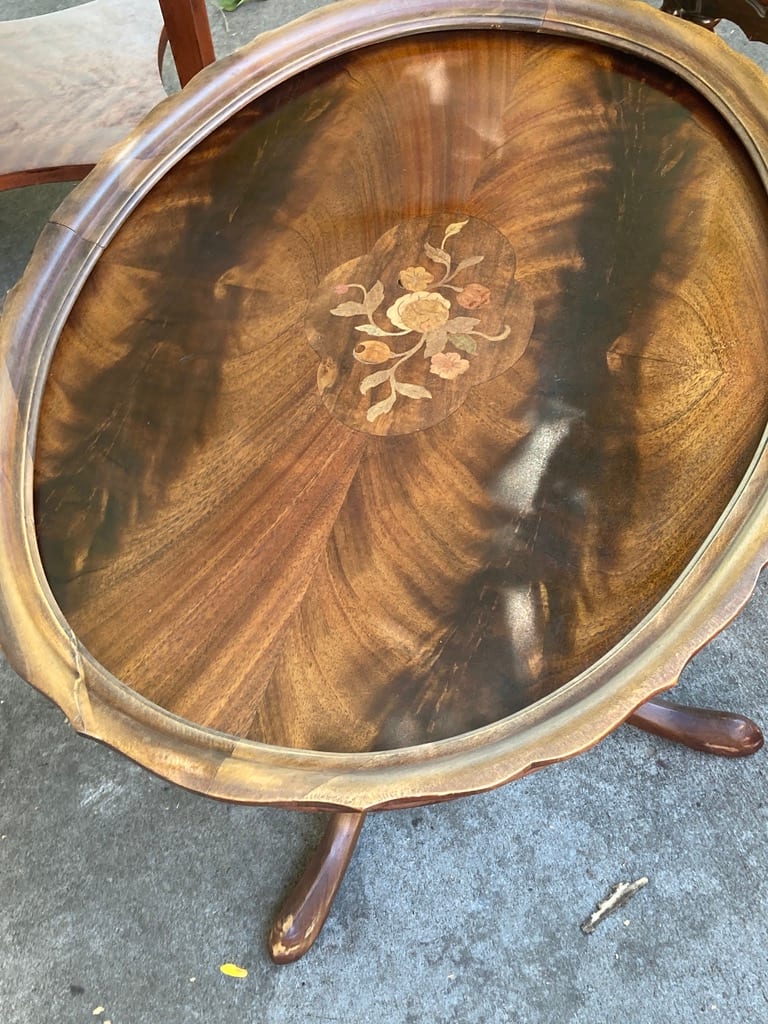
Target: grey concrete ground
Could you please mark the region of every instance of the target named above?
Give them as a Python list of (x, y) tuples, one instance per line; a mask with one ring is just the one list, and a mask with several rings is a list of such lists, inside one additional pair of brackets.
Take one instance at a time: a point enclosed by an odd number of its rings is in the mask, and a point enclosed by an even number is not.
[[(370, 818), (326, 931), (306, 961), (278, 969), (267, 960), (264, 940), (274, 911), (323, 825), (319, 817), (266, 809), (229, 807), (173, 788), (102, 745), (75, 736), (59, 711), (2, 664), (0, 668), (0, 1023), (5, 1024), (75, 1024), (109, 1020), (114, 1024), (286, 1024), (296, 1022), (358, 1024), (599, 1024), (621, 1020), (634, 1024), (768, 1021), (767, 753), (743, 762), (718, 761), (624, 727), (588, 754), (490, 794), (416, 811), (392, 812)], [(741, 710), (768, 725), (768, 675), (765, 664), (768, 588), (764, 580), (747, 610), (686, 670), (679, 694), (690, 702)], [(0, 194), (0, 294), (16, 280), (45, 220), (70, 187), (65, 184)], [(266, 26), (316, 5), (310, 0), (256, 0), (226, 19), (211, 9), (220, 54)], [(586, 938), (578, 925), (614, 883), (643, 875), (651, 881), (626, 908)], [(224, 977), (218, 967), (232, 960), (250, 971), (243, 981)], [(30, 13), (67, 6), (55, 0), (23, 0)], [(21, 4), (0, 0), (0, 18), (20, 15)]]

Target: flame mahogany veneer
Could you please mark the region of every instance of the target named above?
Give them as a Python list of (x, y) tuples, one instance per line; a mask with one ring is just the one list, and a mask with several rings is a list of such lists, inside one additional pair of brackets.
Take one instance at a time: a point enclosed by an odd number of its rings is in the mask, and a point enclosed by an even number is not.
[(1, 585), (2, 644), (16, 670), (60, 704), (78, 731), (101, 738), (168, 779), (216, 798), (340, 811), (270, 940), (276, 960), (296, 959), (317, 936), (368, 810), (417, 804), (490, 788), (587, 749), (625, 720), (716, 753), (752, 753), (763, 737), (744, 719), (651, 701), (675, 683), (684, 664), (743, 606), (766, 559), (766, 424), (768, 420), (767, 88), (761, 74), (712, 35), (639, 4), (585, 0), (461, 3), (451, 0), (341, 3), (270, 34), (202, 73), (182, 95), (165, 102), (73, 194), (50, 222), (4, 316), (0, 393)]

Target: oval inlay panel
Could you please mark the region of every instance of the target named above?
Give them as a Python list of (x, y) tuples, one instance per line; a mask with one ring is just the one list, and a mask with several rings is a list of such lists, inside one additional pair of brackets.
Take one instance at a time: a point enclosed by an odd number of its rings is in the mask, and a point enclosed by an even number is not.
[(508, 370), (522, 355), (532, 334), (534, 307), (525, 289), (515, 280), (516, 258), (511, 244), (500, 232), (477, 218), (443, 215), (410, 220), (387, 231), (365, 256), (346, 262), (326, 276), (311, 303), (307, 321), (308, 340), (322, 360), (318, 369), (318, 388), (327, 409), (349, 427), (375, 434), (406, 434), (434, 425), (458, 409), (471, 388)]

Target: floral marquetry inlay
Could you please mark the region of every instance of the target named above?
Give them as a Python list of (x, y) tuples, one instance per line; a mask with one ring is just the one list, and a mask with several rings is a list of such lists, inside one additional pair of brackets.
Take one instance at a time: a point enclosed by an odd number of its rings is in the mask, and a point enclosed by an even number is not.
[(346, 425), (375, 434), (402, 434), (417, 431), (439, 422), (458, 408), (472, 387), (509, 370), (525, 351), (533, 329), (533, 305), (522, 286), (515, 281), (516, 256), (508, 240), (496, 229), (478, 219), (442, 217), (412, 219), (387, 231), (368, 254), (341, 265), (324, 279), (310, 305), (306, 326), (310, 343), (321, 358), (318, 370), (318, 389), (327, 408)]

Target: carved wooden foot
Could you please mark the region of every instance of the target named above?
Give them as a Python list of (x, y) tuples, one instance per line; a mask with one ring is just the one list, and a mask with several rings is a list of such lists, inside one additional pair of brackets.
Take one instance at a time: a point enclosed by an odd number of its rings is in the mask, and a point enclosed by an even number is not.
[(320, 844), (297, 884), (286, 900), (270, 933), (269, 940), (269, 952), (274, 962), (284, 964), (296, 961), (310, 949), (319, 935), (349, 863), (366, 816), (364, 813), (350, 812), (333, 814)]
[(721, 756), (740, 757), (754, 754), (763, 746), (764, 738), (760, 728), (751, 720), (743, 716), (715, 710), (681, 706), (661, 699), (651, 699), (640, 708), (627, 720), (630, 724), (654, 734), (683, 744), (694, 749)]

